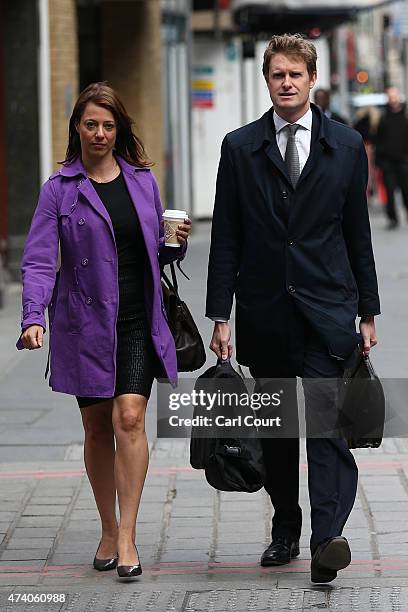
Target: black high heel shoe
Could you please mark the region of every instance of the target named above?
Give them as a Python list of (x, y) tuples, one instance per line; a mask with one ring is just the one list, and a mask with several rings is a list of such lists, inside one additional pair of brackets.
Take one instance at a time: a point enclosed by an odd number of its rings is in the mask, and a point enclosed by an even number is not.
[(98, 548), (95, 555), (93, 562), (93, 566), (95, 570), (102, 571), (107, 571), (115, 569), (117, 567), (117, 563), (118, 557), (113, 558), (109, 559), (99, 559), (98, 560), (97, 555), (101, 542), (99, 542)]
[[(129, 578), (138, 576), (142, 574), (142, 567), (139, 559), (139, 563), (135, 565), (117, 565), (117, 573), (120, 578)], [(135, 548), (138, 555), (139, 556), (136, 545), (135, 544)]]

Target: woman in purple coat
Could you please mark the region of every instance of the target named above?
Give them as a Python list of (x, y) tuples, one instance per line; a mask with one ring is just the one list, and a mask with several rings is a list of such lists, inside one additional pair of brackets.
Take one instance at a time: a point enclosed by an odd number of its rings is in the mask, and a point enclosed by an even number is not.
[[(148, 449), (144, 423), (146, 407), (154, 376), (164, 376), (174, 383), (177, 379), (175, 346), (166, 319), (160, 284), (160, 266), (184, 256), (191, 223), (187, 219), (178, 229), (179, 248), (166, 247), (164, 243), (161, 206), (157, 184), (150, 170), (142, 144), (132, 131), (132, 121), (115, 92), (104, 83), (96, 83), (87, 87), (79, 96), (70, 119), (68, 149), (62, 168), (43, 185), (26, 244), (22, 264), (23, 292), (22, 333), (17, 348), (41, 349), (46, 328), (45, 311), (48, 307), (50, 335), (50, 384), (53, 390), (75, 395), (81, 411), (85, 434), (85, 464), (101, 520), (102, 536), (94, 560), (95, 570), (117, 569), (120, 577), (138, 576), (142, 571), (135, 543), (135, 528), (138, 509), (148, 464)], [(61, 251), (61, 267), (57, 273), (58, 247)], [(120, 521), (116, 516), (116, 491), (120, 510)]]

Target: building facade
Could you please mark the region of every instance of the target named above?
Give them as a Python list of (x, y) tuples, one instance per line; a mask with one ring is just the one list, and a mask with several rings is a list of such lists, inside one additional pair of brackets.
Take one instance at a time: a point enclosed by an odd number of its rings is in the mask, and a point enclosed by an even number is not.
[(187, 48), (188, 44), (189, 1), (183, 0), (2, 0), (0, 8), (0, 118), (0, 204), (0, 246), (6, 254), (5, 261), (12, 278), (19, 278), (20, 259), (25, 238), (36, 203), (39, 188), (65, 157), (69, 119), (78, 92), (93, 81), (106, 81), (117, 90), (135, 124), (135, 131), (144, 144), (149, 159), (154, 163), (153, 170), (160, 184), (164, 203), (170, 207), (191, 209), (189, 154), (190, 125)]

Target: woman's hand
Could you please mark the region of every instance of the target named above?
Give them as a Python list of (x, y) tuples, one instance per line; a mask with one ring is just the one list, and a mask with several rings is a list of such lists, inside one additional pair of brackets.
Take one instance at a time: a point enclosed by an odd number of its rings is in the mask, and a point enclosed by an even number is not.
[(190, 219), (187, 218), (184, 222), (183, 224), (178, 225), (178, 229), (176, 231), (177, 238), (179, 243), (182, 244), (187, 240), (189, 233), (190, 232), (192, 223)]
[(35, 349), (41, 348), (43, 344), (43, 335), (44, 331), (42, 326), (38, 325), (30, 325), (22, 334), (21, 339), (23, 344), (25, 348), (30, 350)]

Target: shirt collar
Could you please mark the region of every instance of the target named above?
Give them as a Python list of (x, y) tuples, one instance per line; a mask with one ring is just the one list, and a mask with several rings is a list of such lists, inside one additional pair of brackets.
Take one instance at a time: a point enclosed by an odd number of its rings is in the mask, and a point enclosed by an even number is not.
[[(300, 118), (294, 123), (310, 131), (312, 130), (312, 121), (313, 117), (311, 108), (309, 107), (308, 111)], [(281, 117), (274, 110), (273, 117), (276, 133), (277, 134), (287, 125), (291, 124)]]
[[(272, 106), (261, 118), (254, 123), (254, 129), (252, 139), (252, 151), (255, 152), (261, 148), (266, 143), (276, 142), (275, 137), (276, 128), (273, 119), (275, 113)], [(333, 149), (338, 149), (338, 144), (332, 129), (331, 122), (315, 104), (311, 103), (310, 109), (313, 117), (312, 126), (314, 121), (318, 122), (318, 133), (317, 138), (323, 145), (327, 145)]]

